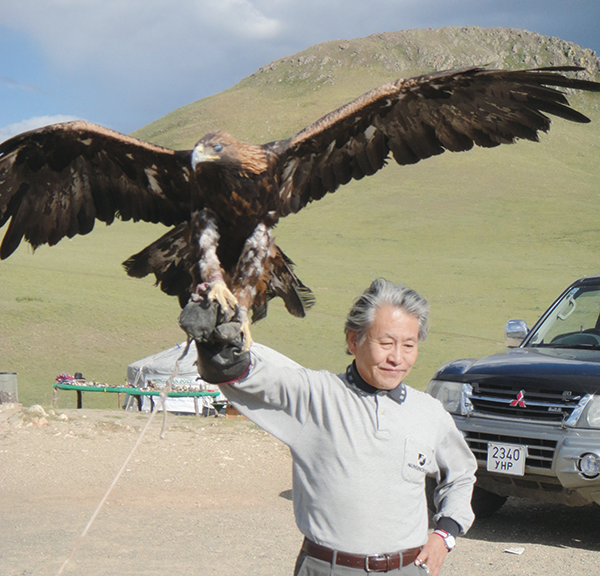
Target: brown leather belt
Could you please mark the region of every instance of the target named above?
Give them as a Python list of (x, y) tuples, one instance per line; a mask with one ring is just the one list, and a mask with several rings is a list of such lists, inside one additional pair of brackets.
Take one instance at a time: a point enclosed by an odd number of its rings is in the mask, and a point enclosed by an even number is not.
[(386, 572), (400, 568), (414, 562), (422, 548), (414, 548), (400, 552), (389, 554), (381, 554), (366, 556), (337, 551), (331, 549), (317, 544), (306, 538), (305, 538), (301, 549), (308, 555), (331, 564), (335, 560), (335, 564), (339, 565), (363, 570), (367, 572)]

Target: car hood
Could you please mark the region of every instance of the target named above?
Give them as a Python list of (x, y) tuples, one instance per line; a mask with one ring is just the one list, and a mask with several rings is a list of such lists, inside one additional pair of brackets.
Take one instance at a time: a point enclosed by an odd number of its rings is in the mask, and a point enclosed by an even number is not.
[(587, 350), (556, 348), (531, 348), (513, 349), (479, 359), (466, 359), (454, 361), (442, 367), (433, 378), (438, 379), (473, 383), (493, 380), (497, 383), (526, 388), (529, 386), (538, 388), (543, 387), (551, 389), (571, 390), (583, 393), (593, 393), (600, 390), (600, 350)]

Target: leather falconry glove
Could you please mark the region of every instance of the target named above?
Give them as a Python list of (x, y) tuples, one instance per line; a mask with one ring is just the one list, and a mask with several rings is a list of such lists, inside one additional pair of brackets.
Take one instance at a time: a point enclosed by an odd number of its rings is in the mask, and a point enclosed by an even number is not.
[(217, 301), (210, 301), (206, 296), (201, 296), (197, 299), (191, 299), (182, 311), (179, 317), (180, 327), (195, 341), (198, 357), (198, 362), (197, 366), (200, 376), (207, 382), (216, 384), (229, 382), (237, 379), (247, 371), (250, 361), (249, 351), (243, 351), (243, 340), (241, 332), (242, 323), (239, 309), (236, 305), (234, 311), (224, 312)]

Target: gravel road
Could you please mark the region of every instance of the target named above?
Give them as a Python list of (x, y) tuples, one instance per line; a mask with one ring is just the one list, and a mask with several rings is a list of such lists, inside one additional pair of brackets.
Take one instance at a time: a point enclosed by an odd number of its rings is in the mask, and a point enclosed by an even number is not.
[[(291, 502), (291, 459), (285, 446), (245, 420), (168, 415), (165, 439), (160, 439), (162, 416), (156, 417), (88, 533), (65, 568), (64, 574), (89, 576), (242, 575), (290, 576), (301, 539), (294, 523)], [(0, 575), (5, 576), (56, 576), (59, 570), (139, 436), (148, 416), (143, 414), (95, 410), (64, 410), (45, 416), (25, 410), (0, 410)], [(490, 519), (478, 521), (452, 552), (442, 570), (442, 576), (600, 575), (600, 512), (598, 508), (570, 508), (511, 498), (502, 510)], [(505, 548), (525, 548), (521, 555), (506, 553)]]

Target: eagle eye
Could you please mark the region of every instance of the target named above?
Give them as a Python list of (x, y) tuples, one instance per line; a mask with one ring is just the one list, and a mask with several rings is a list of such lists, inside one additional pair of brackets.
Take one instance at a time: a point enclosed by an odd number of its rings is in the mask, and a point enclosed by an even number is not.
[(217, 144), (213, 146), (214, 150), (218, 153), (222, 151), (223, 150), (223, 146), (221, 144)]

